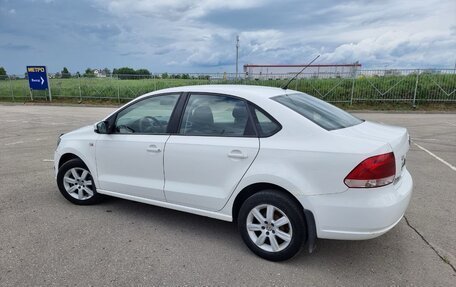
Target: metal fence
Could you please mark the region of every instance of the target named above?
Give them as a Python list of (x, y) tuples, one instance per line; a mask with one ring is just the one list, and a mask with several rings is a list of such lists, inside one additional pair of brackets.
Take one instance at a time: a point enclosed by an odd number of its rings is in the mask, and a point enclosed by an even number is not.
[[(358, 70), (353, 73), (302, 73), (288, 88), (308, 93), (329, 102), (350, 104), (362, 102), (396, 102), (409, 103), (413, 105), (430, 102), (456, 103), (456, 73), (455, 69), (392, 69), (388, 70)], [(52, 100), (86, 102), (104, 101), (125, 102), (148, 92), (171, 87), (190, 85), (219, 84), (239, 84), (281, 87), (293, 74), (268, 75), (256, 74), (243, 74), (239, 75), (223, 73), (213, 74), (164, 74), (145, 75), (104, 75), (100, 77), (73, 75), (50, 75), (50, 83), (52, 94)], [(9, 75), (0, 77), (0, 101), (24, 102), (29, 101), (44, 101), (51, 100), (47, 91), (31, 91), (24, 76)]]

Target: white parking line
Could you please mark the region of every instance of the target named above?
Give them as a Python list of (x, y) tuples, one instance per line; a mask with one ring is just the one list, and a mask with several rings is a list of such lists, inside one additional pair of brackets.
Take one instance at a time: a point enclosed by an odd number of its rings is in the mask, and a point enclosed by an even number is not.
[(416, 143), (414, 143), (417, 147), (426, 152), (441, 162), (446, 165), (451, 169), (454, 171), (456, 171), (456, 167), (447, 162), (433, 153), (421, 146)]
[(429, 139), (423, 138), (419, 138), (413, 137), (412, 140), (427, 141), (438, 141), (438, 139), (432, 139), (434, 138)]
[[(7, 143), (3, 144), (6, 146), (14, 145), (19, 144), (24, 144), (25, 142), (21, 140), (22, 141), (19, 141)], [(46, 140), (45, 138), (36, 138), (35, 141), (39, 141)], [(30, 143), (30, 141), (27, 142)]]
[(15, 142), (7, 143), (3, 144), (6, 146), (12, 145), (25, 143), (24, 142), (24, 141), (19, 141)]
[(54, 162), (54, 160), (50, 159), (44, 159), (41, 161), (46, 162)]

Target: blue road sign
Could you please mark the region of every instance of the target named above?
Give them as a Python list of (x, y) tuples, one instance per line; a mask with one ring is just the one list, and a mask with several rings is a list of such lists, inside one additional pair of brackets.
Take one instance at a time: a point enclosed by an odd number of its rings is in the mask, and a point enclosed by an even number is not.
[(47, 90), (48, 88), (48, 80), (47, 76), (46, 67), (44, 66), (27, 66), (27, 69), (29, 84), (30, 89), (35, 90)]

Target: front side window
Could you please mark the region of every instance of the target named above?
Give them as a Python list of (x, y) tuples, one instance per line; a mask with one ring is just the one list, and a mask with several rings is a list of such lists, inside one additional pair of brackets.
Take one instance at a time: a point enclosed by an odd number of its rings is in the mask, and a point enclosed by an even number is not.
[(122, 134), (166, 134), (168, 125), (172, 113), (180, 94), (170, 94), (168, 95), (154, 96), (134, 103), (118, 113), (115, 124), (115, 133)]
[(344, 111), (324, 101), (303, 93), (296, 93), (294, 94), (277, 96), (272, 98), (274, 100), (280, 103), (294, 111), (300, 114), (321, 127), (327, 130), (334, 130), (353, 126), (362, 123), (363, 121)]
[(233, 136), (238, 137), (255, 135), (253, 129), (250, 123), (247, 105), (243, 100), (227, 96), (217, 95), (206, 95), (192, 94), (189, 99), (184, 113), (179, 133), (183, 135), (216, 136)]

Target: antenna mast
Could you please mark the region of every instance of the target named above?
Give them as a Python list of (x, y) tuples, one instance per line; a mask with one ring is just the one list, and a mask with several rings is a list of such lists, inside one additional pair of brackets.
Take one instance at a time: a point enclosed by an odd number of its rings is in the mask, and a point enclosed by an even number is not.
[(317, 59), (321, 56), (319, 55), (316, 57), (309, 63), (300, 71), (287, 82), (287, 83), (281, 88), (285, 90), (287, 89), (289, 84), (300, 74), (308, 67)]

